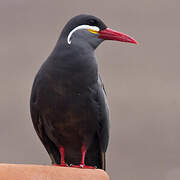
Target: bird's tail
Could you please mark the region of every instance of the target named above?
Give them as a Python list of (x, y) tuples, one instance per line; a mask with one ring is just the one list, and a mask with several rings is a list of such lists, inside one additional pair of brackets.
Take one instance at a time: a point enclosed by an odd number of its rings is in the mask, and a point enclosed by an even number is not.
[(106, 159), (105, 152), (101, 152), (101, 158), (102, 164), (101, 162), (102, 166), (102, 169), (105, 170), (106, 170)]
[(102, 152), (102, 151), (98, 142), (99, 141), (94, 141), (93, 143), (88, 149), (85, 162), (87, 166), (88, 165), (91, 166), (95, 166), (99, 169), (101, 169), (105, 170), (106, 168), (106, 163), (105, 152)]

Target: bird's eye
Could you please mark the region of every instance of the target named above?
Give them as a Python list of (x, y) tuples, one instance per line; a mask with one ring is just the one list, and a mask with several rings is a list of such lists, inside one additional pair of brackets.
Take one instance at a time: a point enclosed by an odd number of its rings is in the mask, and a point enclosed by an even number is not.
[(97, 26), (98, 22), (94, 19), (89, 19), (88, 22), (89, 25), (93, 26)]

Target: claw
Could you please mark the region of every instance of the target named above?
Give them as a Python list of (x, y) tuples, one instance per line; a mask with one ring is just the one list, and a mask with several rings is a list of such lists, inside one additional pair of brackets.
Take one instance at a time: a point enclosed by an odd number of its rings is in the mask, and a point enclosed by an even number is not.
[(68, 164), (52, 164), (52, 166), (56, 166), (65, 167), (69, 167)]
[(96, 167), (92, 166), (88, 166), (81, 164), (79, 165), (71, 165), (71, 167), (77, 168), (90, 169), (96, 169)]

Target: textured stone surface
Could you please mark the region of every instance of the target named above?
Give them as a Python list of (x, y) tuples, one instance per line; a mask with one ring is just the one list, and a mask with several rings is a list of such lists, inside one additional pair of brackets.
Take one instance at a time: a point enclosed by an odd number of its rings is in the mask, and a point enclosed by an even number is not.
[(0, 179), (3, 180), (109, 180), (109, 177), (105, 171), (98, 169), (84, 169), (65, 167), (48, 166), (38, 165), (33, 165), (15, 164), (0, 164)]

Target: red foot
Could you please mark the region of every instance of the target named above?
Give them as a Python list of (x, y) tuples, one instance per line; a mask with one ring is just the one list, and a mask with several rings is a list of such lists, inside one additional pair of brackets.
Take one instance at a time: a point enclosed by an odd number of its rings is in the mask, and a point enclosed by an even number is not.
[(52, 164), (52, 166), (56, 166), (65, 167), (70, 167), (66, 164)]
[(71, 167), (78, 168), (91, 169), (96, 169), (96, 167), (92, 166), (88, 166), (81, 164), (79, 165), (71, 165)]

